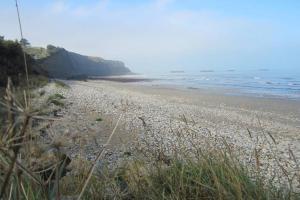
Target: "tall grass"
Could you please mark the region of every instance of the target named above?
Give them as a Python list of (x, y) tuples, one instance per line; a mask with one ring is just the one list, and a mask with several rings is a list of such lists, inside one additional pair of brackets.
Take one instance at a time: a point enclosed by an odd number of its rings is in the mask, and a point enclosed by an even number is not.
[[(103, 170), (91, 178), (87, 189), (81, 199), (178, 199), (298, 199), (299, 195), (267, 183), (258, 175), (254, 175), (249, 172), (246, 167), (228, 157), (225, 152), (205, 152), (205, 150), (197, 160), (189, 158), (179, 160), (174, 158), (171, 162), (167, 164), (154, 160), (150, 163), (146, 162), (140, 158), (133, 158), (124, 163), (121, 167), (112, 172), (108, 170)], [(73, 181), (73, 177), (68, 177), (63, 179), (64, 191), (66, 195), (71, 193), (68, 191), (80, 191), (82, 180)], [(78, 176), (84, 180), (86, 175)]]
[[(7, 110), (2, 114), (6, 114), (4, 125), (1, 129), (0, 140), (0, 199), (53, 199), (54, 196), (59, 197), (58, 188), (58, 183), (52, 180), (54, 175), (60, 177), (65, 167), (66, 160), (62, 159), (47, 169), (45, 168), (37, 171), (33, 165), (31, 151), (32, 147), (36, 145), (36, 139), (38, 135), (33, 131), (33, 121), (37, 119), (37, 117), (30, 104), (29, 94), (24, 90), (22, 100), (19, 99), (13, 89), (11, 81), (9, 79), (4, 100), (4, 102), (1, 102), (1, 106)], [(47, 175), (47, 180), (44, 175), (50, 171), (54, 173)]]

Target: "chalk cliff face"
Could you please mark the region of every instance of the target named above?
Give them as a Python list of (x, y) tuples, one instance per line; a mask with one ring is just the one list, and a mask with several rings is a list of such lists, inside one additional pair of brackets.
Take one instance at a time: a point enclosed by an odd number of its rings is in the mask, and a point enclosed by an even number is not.
[(69, 78), (79, 76), (104, 76), (119, 75), (123, 75), (127, 74), (131, 72), (125, 65), (123, 62), (119, 61), (106, 60), (98, 57), (91, 57), (82, 55), (72, 52), (70, 52), (62, 48), (58, 48), (51, 45), (48, 45), (47, 49), (44, 50), (47, 51), (42, 54), (46, 55), (37, 59), (39, 63), (46, 72), (47, 70), (49, 77), (62, 78)]

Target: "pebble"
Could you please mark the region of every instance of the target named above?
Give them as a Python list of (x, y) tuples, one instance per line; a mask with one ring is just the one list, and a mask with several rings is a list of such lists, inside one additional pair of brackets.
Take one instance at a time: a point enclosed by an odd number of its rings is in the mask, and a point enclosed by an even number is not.
[[(274, 151), (273, 147), (266, 145), (266, 139), (258, 128), (251, 129), (252, 138), (250, 138), (244, 127), (236, 122), (240, 120), (241, 114), (233, 112), (223, 113), (226, 105), (222, 103), (218, 108), (201, 107), (180, 102), (172, 101), (157, 96), (152, 96), (122, 89), (117, 89), (107, 83), (103, 84), (95, 82), (66, 81), (71, 87), (71, 89), (64, 89), (51, 86), (46, 86), (45, 90), (47, 94), (55, 93), (59, 93), (66, 97), (67, 106), (60, 116), (64, 118), (67, 122), (80, 125), (80, 134), (87, 134), (90, 128), (94, 128), (103, 123), (93, 123), (85, 118), (87, 112), (109, 115), (114, 119), (114, 124), (122, 113), (124, 116), (121, 122), (124, 127), (122, 137), (128, 137), (132, 134), (131, 130), (137, 131), (137, 142), (142, 146), (153, 150), (162, 150), (171, 155), (174, 148), (184, 148), (191, 151), (196, 147), (204, 147), (209, 146), (209, 143), (214, 144), (216, 148), (226, 148), (224, 141), (237, 152), (240, 157), (238, 158), (241, 162), (254, 164), (253, 152), (255, 148), (261, 148), (261, 155), (262, 163), (267, 163), (261, 166), (266, 175), (273, 174), (280, 171), (277, 160), (272, 158)], [(292, 163), (288, 165), (289, 171), (295, 171), (299, 174), (296, 163), (293, 163), (289, 158), (289, 154), (288, 147), (293, 147), (294, 154), (299, 161), (300, 157), (300, 140), (290, 140), (286, 142), (277, 137), (278, 143), (276, 152), (282, 163)], [(120, 151), (121, 147), (115, 147), (105, 154), (106, 159), (113, 166), (124, 156), (124, 152), (132, 152), (128, 151), (129, 145), (125, 151)], [(84, 145), (84, 150), (87, 160), (95, 160), (95, 154), (101, 147), (97, 146), (94, 141)], [(74, 159), (76, 153), (80, 152), (81, 147), (75, 143), (70, 149), (70, 157)], [(257, 113), (253, 112), (253, 117), (245, 115), (243, 123), (253, 123), (253, 118)], [(61, 132), (70, 133), (73, 131), (67, 128)], [(99, 139), (98, 142), (102, 143), (106, 140)], [(54, 122), (57, 124), (61, 122)]]

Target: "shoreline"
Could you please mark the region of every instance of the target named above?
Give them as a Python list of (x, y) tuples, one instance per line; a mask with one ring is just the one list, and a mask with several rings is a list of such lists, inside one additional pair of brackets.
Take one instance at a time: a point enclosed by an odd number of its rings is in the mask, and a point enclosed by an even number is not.
[(103, 84), (135, 91), (146, 94), (153, 95), (160, 95), (166, 97), (175, 97), (173, 96), (183, 97), (189, 100), (185, 103), (193, 104), (197, 104), (199, 100), (206, 102), (212, 102), (215, 104), (223, 104), (228, 106), (232, 106), (241, 105), (240, 107), (246, 106), (248, 110), (249, 109), (268, 111), (272, 110), (280, 114), (296, 113), (299, 119), (300, 117), (300, 99), (292, 99), (280, 97), (268, 96), (244, 95), (243, 93), (235, 94), (236, 90), (232, 89), (227, 89), (213, 88), (209, 89), (199, 88), (190, 88), (183, 86), (171, 85), (153, 84), (151, 85), (145, 84), (141, 81), (135, 82), (130, 82), (122, 84), (124, 82), (114, 81), (98, 80), (91, 80), (92, 83), (96, 83)]
[(169, 89), (173, 89), (174, 88), (182, 90), (189, 90), (202, 91), (200, 92), (206, 91), (213, 92), (217, 94), (223, 94), (223, 95), (239, 97), (240, 96), (245, 97), (264, 98), (272, 100), (274, 99), (287, 100), (295, 101), (300, 102), (300, 97), (293, 97), (289, 95), (285, 94), (269, 94), (261, 92), (256, 92), (244, 91), (240, 88), (231, 87), (207, 85), (207, 86), (202, 85), (196, 86), (183, 85), (168, 83), (164, 83), (158, 82), (165, 79), (148, 78), (136, 76), (128, 75), (120, 76), (105, 76), (89, 77), (86, 81), (107, 81), (123, 83), (136, 84), (145, 85), (143, 86), (161, 87)]
[[(190, 91), (194, 91), (204, 93), (208, 93), (212, 94), (229, 96), (236, 97), (243, 97), (257, 99), (258, 99), (279, 100), (300, 102), (300, 98), (295, 98), (284, 96), (276, 95), (264, 94), (256, 93), (244, 92), (239, 89), (233, 88), (225, 88), (219, 87), (209, 86), (205, 88), (204, 86), (200, 87), (193, 87), (180, 85), (164, 84), (155, 84), (151, 85), (147, 84), (143, 84), (141, 85), (152, 87), (162, 88), (169, 89), (176, 89), (184, 91), (185, 90)], [(133, 82), (133, 84), (140, 84), (137, 82)]]
[(95, 77), (89, 76), (91, 77), (88, 77), (87, 81), (90, 80), (95, 80), (110, 81), (115, 82), (126, 83), (143, 82), (151, 82), (157, 79), (142, 78), (122, 76), (99, 76)]

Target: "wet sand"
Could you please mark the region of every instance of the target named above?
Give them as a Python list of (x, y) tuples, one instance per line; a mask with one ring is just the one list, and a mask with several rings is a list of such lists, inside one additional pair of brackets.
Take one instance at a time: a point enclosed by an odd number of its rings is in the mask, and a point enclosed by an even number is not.
[(122, 76), (98, 76), (96, 77), (89, 77), (89, 80), (95, 80), (110, 81), (124, 83), (142, 82), (150, 82), (154, 80), (155, 79), (141, 78), (135, 78), (128, 76), (130, 77)]
[[(156, 85), (152, 86), (136, 84), (121, 84), (114, 82), (103, 82), (101, 83), (115, 88), (115, 90), (127, 90), (129, 94), (131, 93), (147, 95), (148, 97), (153, 98), (163, 99), (175, 104), (182, 105), (188, 105), (195, 106), (201, 109), (210, 110), (207, 114), (213, 124), (222, 121), (230, 121), (233, 123), (239, 124), (245, 128), (243, 129), (254, 127), (259, 128), (263, 128), (267, 130), (272, 130), (273, 133), (280, 136), (285, 137), (291, 136), (300, 139), (300, 101), (294, 100), (274, 98), (228, 95), (228, 91), (217, 89), (212, 90), (200, 89), (185, 89), (173, 86), (166, 86)], [(257, 122), (260, 121), (260, 125)], [(262, 125), (264, 127), (258, 127)]]

